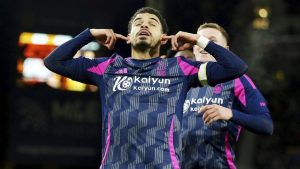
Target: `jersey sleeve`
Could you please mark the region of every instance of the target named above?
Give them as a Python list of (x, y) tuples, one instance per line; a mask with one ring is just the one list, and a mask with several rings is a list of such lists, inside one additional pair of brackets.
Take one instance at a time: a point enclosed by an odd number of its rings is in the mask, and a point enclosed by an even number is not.
[(200, 66), (201, 66), (202, 62), (194, 61), (187, 59), (186, 58), (182, 56), (178, 56), (177, 59), (178, 64), (181, 69), (183, 73), (187, 78), (190, 84), (194, 86), (201, 86), (201, 84), (198, 78), (198, 74)]
[(95, 67), (105, 61), (109, 58), (89, 59), (84, 57), (80, 57), (75, 59), (73, 58), (77, 51), (81, 49), (85, 45), (95, 39), (94, 38), (88, 28), (81, 33), (72, 39), (58, 47), (53, 51), (44, 59), (44, 63), (47, 68), (52, 71), (59, 74), (77, 81), (96, 85), (97, 81), (95, 76), (96, 74), (91, 70)]
[(205, 50), (209, 53), (215, 58), (217, 62), (210, 62), (204, 63), (200, 66), (198, 74), (200, 82), (204, 85), (207, 84), (211, 86), (216, 86), (214, 85), (219, 84), (227, 81), (232, 80), (244, 74), (246, 71), (248, 67), (246, 63), (236, 55), (232, 52), (219, 45), (215, 44), (214, 42), (210, 41), (205, 48)]
[(248, 130), (254, 132), (258, 134), (271, 135), (273, 132), (273, 122), (265, 99), (249, 77), (247, 75), (243, 75), (243, 76), (234, 80), (234, 92), (235, 98), (232, 112), (233, 114), (231, 121), (236, 123), (242, 126)]

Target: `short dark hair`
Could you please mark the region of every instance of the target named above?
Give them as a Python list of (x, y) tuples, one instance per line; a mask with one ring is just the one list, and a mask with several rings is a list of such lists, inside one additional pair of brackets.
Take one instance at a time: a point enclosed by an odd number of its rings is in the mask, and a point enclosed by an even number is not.
[(197, 31), (198, 32), (203, 29), (206, 28), (213, 28), (219, 30), (221, 33), (225, 38), (228, 44), (229, 42), (229, 36), (225, 29), (221, 26), (216, 23), (205, 23), (201, 25), (200, 25)]
[(132, 23), (134, 19), (138, 14), (147, 13), (152, 14), (158, 17), (159, 20), (162, 26), (162, 29), (163, 33), (167, 33), (168, 31), (168, 27), (166, 21), (162, 16), (159, 11), (153, 8), (149, 7), (144, 7), (139, 9), (138, 9), (131, 18), (128, 24), (128, 32), (132, 31), (131, 30)]

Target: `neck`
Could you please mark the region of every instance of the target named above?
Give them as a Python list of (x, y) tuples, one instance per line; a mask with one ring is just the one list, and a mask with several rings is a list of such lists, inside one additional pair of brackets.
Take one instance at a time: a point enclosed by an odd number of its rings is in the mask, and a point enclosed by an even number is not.
[(131, 55), (133, 59), (141, 60), (145, 60), (153, 58), (159, 57), (159, 47), (152, 48), (148, 48), (144, 50), (139, 49), (132, 47), (131, 51)]

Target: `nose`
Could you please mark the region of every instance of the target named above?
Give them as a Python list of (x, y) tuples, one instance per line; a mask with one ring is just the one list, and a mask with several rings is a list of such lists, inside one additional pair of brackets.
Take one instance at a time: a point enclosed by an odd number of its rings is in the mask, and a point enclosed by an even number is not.
[(147, 23), (143, 22), (145, 23), (142, 23), (141, 28), (148, 28), (148, 27)]

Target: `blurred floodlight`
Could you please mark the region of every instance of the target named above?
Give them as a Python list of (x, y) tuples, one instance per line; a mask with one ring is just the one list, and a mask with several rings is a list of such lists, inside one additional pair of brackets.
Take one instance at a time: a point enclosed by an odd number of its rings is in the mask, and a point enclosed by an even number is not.
[(96, 42), (91, 42), (89, 43), (82, 48), (82, 50), (84, 50), (97, 51), (100, 47), (100, 45)]
[(48, 36), (45, 34), (38, 33), (34, 33), (32, 36), (31, 41), (33, 44), (38, 44), (43, 45), (48, 43)]
[(71, 39), (73, 37), (69, 35), (60, 35), (48, 34), (38, 33), (22, 32), (19, 38), (19, 43), (22, 44), (32, 44), (43, 45), (47, 45), (58, 46)]
[(258, 11), (258, 15), (262, 18), (267, 18), (269, 14), (268, 10), (265, 8), (260, 8)]
[(27, 58), (24, 60), (23, 69), (23, 76), (25, 79), (26, 80), (33, 80), (43, 82), (41, 81), (46, 81), (52, 74), (52, 72), (47, 69), (44, 65), (43, 60), (39, 58)]
[(253, 20), (252, 25), (254, 29), (267, 30), (269, 27), (269, 20), (267, 19), (261, 18), (257, 18)]
[(73, 38), (71, 37), (73, 36), (63, 35), (56, 35), (54, 38), (53, 43), (55, 46), (59, 46), (60, 45)]

